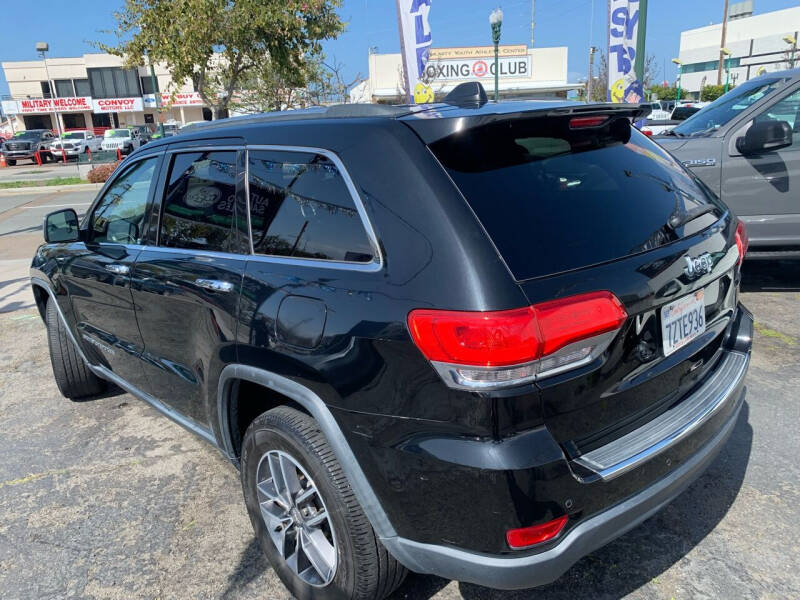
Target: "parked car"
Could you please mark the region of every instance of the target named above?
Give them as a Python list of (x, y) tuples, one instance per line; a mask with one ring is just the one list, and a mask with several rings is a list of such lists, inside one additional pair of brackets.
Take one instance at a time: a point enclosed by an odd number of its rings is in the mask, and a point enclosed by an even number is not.
[(480, 84), (462, 84), (438, 104), (403, 107), (352, 104), (214, 121), (169, 140), (154, 141), (132, 154), (106, 183), (81, 222), (71, 208), (49, 214), (30, 270), (34, 296), (47, 328), (54, 375), (62, 394), (71, 399), (100, 393), (106, 381), (114, 382), (219, 448), (240, 471), (245, 501), (257, 538), (276, 573), (297, 598), (383, 598), (399, 585), (408, 570), (499, 588), (523, 588), (552, 582), (580, 558), (642, 522), (686, 488), (715, 458), (738, 421), (754, 323), (738, 298), (747, 234), (735, 215), (673, 157), (629, 124), (650, 110), (637, 105), (524, 102), (489, 103)]
[(143, 145), (152, 140), (152, 136), (153, 134), (148, 125), (135, 125), (130, 128), (138, 131), (139, 135), (140, 143)]
[(176, 124), (166, 124), (162, 126), (164, 132), (162, 137), (160, 126), (153, 134), (151, 139), (159, 139), (163, 137), (169, 137), (177, 135), (179, 131), (180, 127)]
[(119, 149), (122, 154), (129, 154), (141, 146), (141, 138), (138, 130), (129, 128), (121, 129), (109, 129), (105, 131), (101, 145), (102, 151), (115, 151)]
[(640, 130), (647, 135), (657, 135), (662, 134), (678, 125), (679, 123), (701, 109), (699, 107), (689, 106), (677, 106), (670, 113), (651, 113)]
[(37, 162), (35, 157), (37, 150), (43, 163), (53, 158), (49, 147), (55, 137), (50, 130), (42, 129), (33, 129), (18, 132), (10, 139), (4, 142), (0, 151), (4, 155), (8, 165), (14, 166), (18, 160), (30, 159), (33, 163)]
[(748, 227), (751, 250), (747, 257), (755, 259), (800, 258), (800, 205), (797, 192), (800, 187), (800, 68), (762, 75), (741, 84), (655, 140), (681, 161), (734, 211)]
[(91, 130), (77, 130), (63, 133), (60, 139), (56, 137), (50, 145), (51, 153), (55, 156), (63, 156), (64, 153), (68, 157), (76, 157), (82, 154), (90, 152), (96, 152), (100, 150), (102, 141), (102, 137), (96, 136)]

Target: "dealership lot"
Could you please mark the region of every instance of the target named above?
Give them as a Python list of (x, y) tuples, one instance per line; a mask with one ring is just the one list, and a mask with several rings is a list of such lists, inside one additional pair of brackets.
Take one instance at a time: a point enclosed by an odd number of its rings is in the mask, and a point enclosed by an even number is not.
[[(27, 264), (40, 239), (41, 217), (55, 205), (72, 205), (82, 213), (95, 193), (90, 190), (50, 192), (0, 196), (0, 457), (0, 596), (4, 598), (287, 598), (287, 593), (257, 548), (242, 500), (237, 473), (218, 452), (129, 395), (115, 390), (98, 399), (72, 403), (60, 397), (51, 376), (45, 333), (26, 284)], [(756, 316), (756, 336), (752, 363), (747, 379), (747, 401), (731, 440), (706, 474), (655, 518), (581, 561), (556, 584), (538, 590), (500, 592), (425, 576), (411, 576), (392, 598), (498, 598), (800, 598), (800, 575), (795, 567), (800, 535), (800, 481), (797, 391), (800, 385), (800, 263), (746, 264), (743, 300)]]

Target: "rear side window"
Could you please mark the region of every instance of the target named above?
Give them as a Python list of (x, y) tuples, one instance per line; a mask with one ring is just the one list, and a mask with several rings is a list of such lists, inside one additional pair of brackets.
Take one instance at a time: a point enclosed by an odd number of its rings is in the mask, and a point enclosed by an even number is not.
[(337, 165), (324, 155), (301, 152), (250, 150), (249, 155), (249, 184), (252, 236), (254, 251), (259, 254), (366, 263), (373, 260), (373, 251), (353, 198)]
[(235, 201), (236, 175), (236, 153), (232, 151), (204, 151), (175, 154), (172, 159), (162, 213), (159, 242), (161, 246), (222, 252), (235, 251), (235, 240), (232, 227)]
[(621, 119), (610, 121), (606, 127), (571, 130), (566, 118), (542, 117), (509, 120), (464, 131), (432, 144), (431, 149), (446, 169), (485, 228), (516, 278), (520, 280), (551, 274), (617, 259), (666, 244), (707, 227), (719, 218), (720, 210), (704, 215), (673, 230), (666, 224), (673, 214), (680, 215), (697, 206), (712, 201), (710, 194), (667, 153)]

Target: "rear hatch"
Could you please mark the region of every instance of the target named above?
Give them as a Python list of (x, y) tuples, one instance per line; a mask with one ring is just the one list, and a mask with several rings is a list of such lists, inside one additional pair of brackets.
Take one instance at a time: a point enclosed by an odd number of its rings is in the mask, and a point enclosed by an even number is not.
[(735, 272), (738, 260), (733, 217), (705, 186), (660, 147), (629, 125), (636, 110), (626, 115), (619, 106), (590, 108), (543, 110), (462, 121), (457, 130), (437, 139), (426, 139), (429, 147), (459, 189), (532, 304), (598, 291), (610, 291), (623, 305), (628, 317), (601, 355), (537, 379), (546, 425), (570, 455), (577, 456), (627, 433), (674, 405), (713, 368), (720, 357), (722, 341), (736, 305)]

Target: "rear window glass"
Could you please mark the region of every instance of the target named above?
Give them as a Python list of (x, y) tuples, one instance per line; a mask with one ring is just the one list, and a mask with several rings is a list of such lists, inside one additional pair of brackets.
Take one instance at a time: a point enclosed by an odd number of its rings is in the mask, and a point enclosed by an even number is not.
[(670, 155), (620, 119), (601, 129), (570, 130), (566, 118), (536, 118), (509, 120), (464, 131), (431, 144), (431, 149), (456, 183), (518, 281), (618, 259), (664, 245), (705, 228), (720, 218), (721, 210), (712, 211), (673, 229), (667, 224), (671, 216), (684, 214), (699, 205), (715, 202), (710, 191), (682, 168)]

